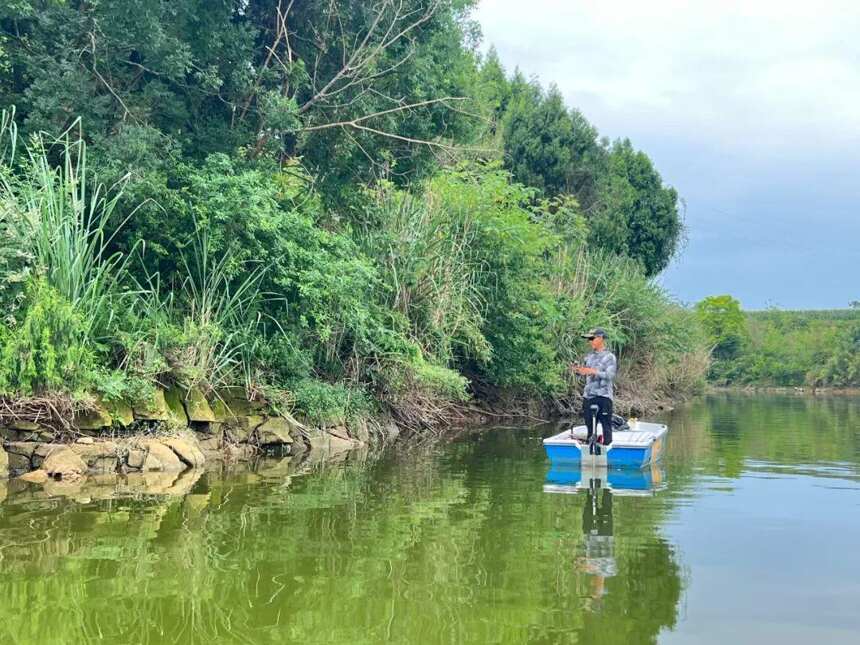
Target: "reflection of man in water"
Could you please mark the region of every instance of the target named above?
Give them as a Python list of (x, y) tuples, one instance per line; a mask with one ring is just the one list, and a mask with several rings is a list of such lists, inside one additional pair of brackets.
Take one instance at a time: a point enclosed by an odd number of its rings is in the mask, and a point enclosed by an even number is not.
[(601, 488), (600, 480), (591, 480), (583, 510), (582, 525), (584, 536), (584, 556), (577, 559), (580, 569), (591, 576), (589, 596), (598, 605), (593, 608), (591, 602), (586, 603), (589, 609), (598, 608), (600, 601), (605, 593), (605, 579), (617, 574), (617, 566), (614, 555), (613, 519), (612, 512), (612, 495), (609, 489)]

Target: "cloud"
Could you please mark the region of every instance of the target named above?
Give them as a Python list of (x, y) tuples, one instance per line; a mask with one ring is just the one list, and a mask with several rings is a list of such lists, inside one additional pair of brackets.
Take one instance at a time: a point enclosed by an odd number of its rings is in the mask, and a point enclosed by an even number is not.
[(711, 293), (738, 293), (750, 308), (775, 302), (792, 307), (844, 306), (859, 295), (851, 280), (836, 280), (838, 274), (856, 275), (860, 260), (857, 174), (860, 170), (860, 34), (860, 3), (825, 0), (816, 3), (755, 0), (746, 2), (614, 1), (482, 0), (474, 16), (481, 24), (487, 45), (494, 43), (504, 64), (558, 85), (569, 105), (578, 107), (606, 136), (629, 138), (652, 157), (666, 182), (676, 187), (686, 202), (689, 244), (661, 279), (683, 300), (694, 300)]
[(846, 137), (856, 144), (860, 127), (860, 41), (856, 37), (860, 23), (860, 3), (838, 2), (631, 2), (627, 1), (581, 2), (483, 0), (476, 13), (488, 41), (496, 45), (504, 61), (518, 64), (528, 73), (537, 73), (544, 82), (555, 81), (570, 102), (604, 123), (603, 128), (619, 135), (644, 124), (664, 132), (680, 132), (758, 154), (764, 146), (795, 150), (797, 137), (786, 136), (792, 132), (815, 139), (817, 146), (847, 147)]

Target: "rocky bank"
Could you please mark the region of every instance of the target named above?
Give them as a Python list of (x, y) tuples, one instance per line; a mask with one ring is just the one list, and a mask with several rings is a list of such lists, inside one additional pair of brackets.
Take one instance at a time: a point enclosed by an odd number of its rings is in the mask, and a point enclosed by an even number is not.
[(288, 413), (276, 412), (262, 402), (248, 400), (241, 389), (228, 389), (208, 397), (198, 390), (158, 389), (149, 399), (132, 403), (96, 401), (61, 425), (47, 412), (40, 414), (38, 407), (28, 406), (27, 414), (7, 413), (0, 424), (0, 477), (11, 477), (43, 486), (58, 481), (69, 482), (100, 476), (162, 473), (169, 474), (196, 470), (213, 461), (239, 462), (252, 460), (262, 455), (294, 456), (320, 452), (337, 452), (393, 440), (400, 431), (393, 422), (367, 421), (342, 422), (320, 427), (306, 425)]

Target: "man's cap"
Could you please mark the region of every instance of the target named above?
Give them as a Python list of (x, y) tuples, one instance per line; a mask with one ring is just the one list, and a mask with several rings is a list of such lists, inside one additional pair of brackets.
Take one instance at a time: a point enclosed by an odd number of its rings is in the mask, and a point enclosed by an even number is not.
[(607, 335), (605, 329), (598, 327), (590, 330), (586, 333), (582, 335), (582, 337), (590, 340), (596, 337), (606, 338)]

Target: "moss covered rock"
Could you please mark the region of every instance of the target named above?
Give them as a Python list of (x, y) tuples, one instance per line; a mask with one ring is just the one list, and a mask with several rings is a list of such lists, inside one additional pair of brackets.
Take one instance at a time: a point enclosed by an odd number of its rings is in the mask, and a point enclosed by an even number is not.
[(131, 405), (123, 401), (111, 401), (104, 403), (105, 407), (116, 423), (123, 427), (128, 427), (134, 422), (135, 416)]
[(88, 411), (75, 415), (73, 422), (74, 427), (80, 430), (87, 431), (97, 431), (109, 427), (113, 424), (113, 418), (107, 409), (101, 401), (96, 401), (92, 409)]
[(200, 423), (211, 423), (216, 421), (215, 415), (205, 396), (198, 388), (192, 388), (186, 395), (184, 401), (187, 416), (191, 422)]
[(267, 419), (255, 429), (254, 434), (255, 443), (262, 446), (270, 446), (290, 444), (293, 443), (293, 438), (291, 433), (294, 431), (294, 427), (287, 418), (280, 417), (272, 417)]
[(184, 393), (182, 389), (177, 386), (173, 386), (164, 393), (166, 406), (167, 406), (169, 421), (176, 425), (184, 427), (188, 425), (188, 417), (183, 403)]
[(164, 390), (156, 389), (152, 397), (146, 400), (135, 402), (133, 406), (133, 415), (136, 420), (151, 421), (168, 421), (172, 417), (165, 398), (165, 394)]

